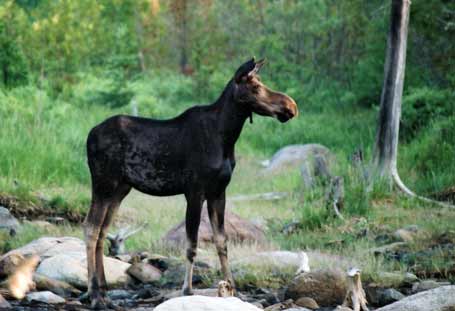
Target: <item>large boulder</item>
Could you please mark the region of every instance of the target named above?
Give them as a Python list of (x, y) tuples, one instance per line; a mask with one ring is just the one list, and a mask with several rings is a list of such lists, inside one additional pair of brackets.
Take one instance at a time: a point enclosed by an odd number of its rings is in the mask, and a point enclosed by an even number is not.
[(410, 296), (407, 297), (399, 301), (386, 306), (376, 310), (377, 311), (429, 311), (427, 310), (436, 311), (440, 311), (453, 310), (455, 307), (455, 284), (450, 286), (446, 286), (440, 287)]
[(293, 299), (295, 301), (302, 297), (306, 297), (313, 298), (320, 306), (324, 307), (335, 306), (343, 303), (347, 290), (347, 283), (345, 274), (342, 270), (328, 269), (320, 269), (298, 275), (289, 285), (285, 293), (285, 297)]
[(6, 230), (10, 235), (14, 235), (17, 231), (19, 228), (19, 223), (17, 219), (9, 212), (9, 210), (2, 206), (0, 206), (0, 230)]
[[(78, 288), (85, 289), (87, 286), (88, 275), (87, 277), (87, 266), (86, 253), (85, 252), (71, 252), (63, 253), (44, 259), (37, 268), (37, 273), (41, 274), (49, 278), (68, 283)], [(104, 257), (104, 264), (106, 279), (108, 286), (118, 286), (126, 283), (128, 279), (127, 270), (131, 265), (116, 259), (108, 257)]]
[(270, 161), (264, 162), (265, 166), (264, 173), (270, 173), (277, 172), (285, 168), (290, 167), (300, 168), (303, 164), (314, 166), (315, 163), (313, 163), (314, 159), (319, 157), (328, 163), (330, 160), (331, 154), (328, 148), (322, 145), (318, 144), (305, 144), (303, 145), (290, 145), (282, 148), (273, 155)]
[(241, 301), (240, 299), (233, 297), (224, 298), (218, 297), (214, 297), (200, 296), (196, 295), (194, 296), (187, 296), (175, 298), (169, 300), (157, 306), (153, 311), (183, 311), (187, 310), (196, 311), (217, 311), (221, 310), (226, 311), (263, 311), (255, 306), (249, 303)]
[(29, 243), (24, 246), (17, 249), (12, 250), (1, 257), (0, 261), (13, 254), (19, 254), (23, 256), (36, 255), (40, 256), (42, 260), (56, 255), (63, 254), (70, 252), (85, 252), (86, 249), (84, 241), (78, 238), (72, 237), (43, 237)]
[[(229, 240), (234, 242), (238, 242), (261, 243), (265, 241), (265, 235), (262, 229), (261, 229), (256, 225), (229, 211), (225, 211), (225, 231)], [(185, 222), (184, 220), (168, 231), (163, 240), (172, 245), (180, 246), (186, 244), (186, 235)], [(208, 215), (207, 209), (204, 207), (202, 212), (198, 235), (199, 242), (202, 243), (212, 242), (213, 233)]]

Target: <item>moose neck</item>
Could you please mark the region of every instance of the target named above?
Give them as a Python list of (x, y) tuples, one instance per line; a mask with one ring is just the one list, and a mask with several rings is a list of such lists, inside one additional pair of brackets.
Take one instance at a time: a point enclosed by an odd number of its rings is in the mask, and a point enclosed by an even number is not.
[(214, 106), (219, 113), (218, 122), (218, 131), (222, 134), (224, 146), (228, 148), (233, 148), (241, 132), (246, 119), (250, 116), (251, 112), (247, 109), (242, 107), (242, 105), (234, 100), (234, 82), (231, 80), (226, 87), (219, 99), (214, 104)]

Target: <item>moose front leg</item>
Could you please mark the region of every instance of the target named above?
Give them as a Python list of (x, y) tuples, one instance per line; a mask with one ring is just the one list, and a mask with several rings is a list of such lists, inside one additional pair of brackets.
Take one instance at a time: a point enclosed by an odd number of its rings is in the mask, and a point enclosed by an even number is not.
[(196, 257), (198, 241), (198, 232), (200, 223), (202, 206), (202, 195), (193, 193), (186, 195), (187, 204), (186, 217), (186, 225), (187, 243), (186, 258), (187, 256), (186, 270), (183, 288), (183, 295), (192, 295), (192, 282), (194, 259)]
[(227, 238), (224, 227), (225, 199), (225, 192), (214, 198), (208, 198), (208, 211), (212, 229), (213, 233), (213, 239), (215, 243), (221, 266), (221, 269), (225, 280), (230, 282), (233, 289), (235, 289), (235, 286), (231, 271), (229, 267), (228, 259), (227, 242)]

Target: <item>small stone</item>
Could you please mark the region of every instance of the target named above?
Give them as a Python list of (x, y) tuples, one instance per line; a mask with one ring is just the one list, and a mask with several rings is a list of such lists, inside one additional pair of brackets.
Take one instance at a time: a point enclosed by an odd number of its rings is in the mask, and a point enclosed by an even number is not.
[(309, 297), (301, 297), (294, 303), (297, 305), (301, 307), (304, 307), (312, 310), (319, 309), (319, 306), (315, 300)]
[(115, 289), (113, 290), (109, 290), (107, 293), (108, 297), (112, 300), (128, 299), (132, 297), (133, 296), (132, 293), (126, 290), (120, 289)]
[(40, 292), (33, 292), (26, 295), (26, 297), (27, 301), (31, 302), (32, 301), (36, 301), (45, 303), (50, 304), (55, 304), (64, 303), (65, 299), (49, 291), (44, 291)]
[(17, 219), (11, 214), (9, 210), (2, 206), (0, 206), (0, 229), (2, 229), (7, 230), (10, 235), (15, 235), (19, 228), (19, 223)]

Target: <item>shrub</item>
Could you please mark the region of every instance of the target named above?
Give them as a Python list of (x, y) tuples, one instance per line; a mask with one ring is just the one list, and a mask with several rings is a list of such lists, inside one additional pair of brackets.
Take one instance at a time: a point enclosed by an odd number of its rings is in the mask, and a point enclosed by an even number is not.
[(432, 89), (425, 87), (411, 90), (409, 94), (404, 97), (402, 108), (402, 114), (400, 130), (401, 137), (406, 140), (415, 137), (419, 130), (427, 125), (431, 119), (437, 118), (442, 116), (453, 115), (455, 114), (455, 93), (446, 90)]

